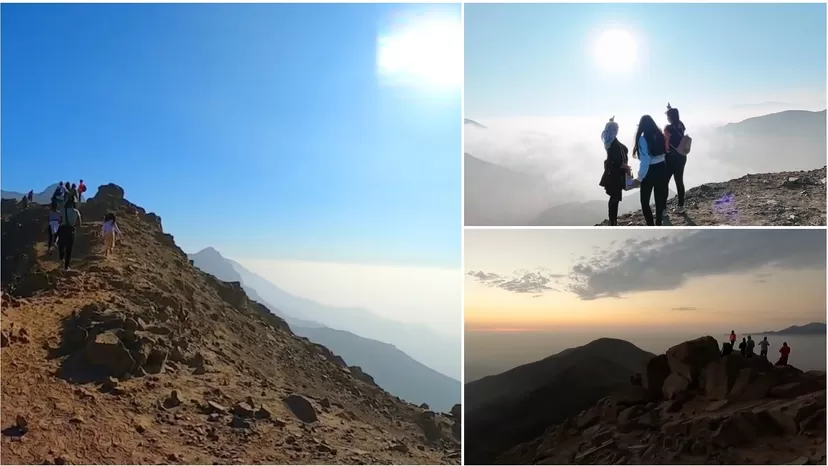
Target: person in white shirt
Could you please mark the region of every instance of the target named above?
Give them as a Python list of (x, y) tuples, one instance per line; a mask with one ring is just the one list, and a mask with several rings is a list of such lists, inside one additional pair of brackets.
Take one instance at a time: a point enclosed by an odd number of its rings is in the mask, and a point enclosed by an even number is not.
[[(633, 157), (640, 160), (638, 174), (631, 187), (640, 187), (640, 200), (645, 221), (648, 226), (662, 226), (668, 195), (669, 174), (666, 164), (666, 149), (664, 135), (650, 115), (643, 115), (640, 120), (635, 137), (635, 145), (633, 149)], [(655, 199), (656, 211), (654, 220), (650, 202), (651, 196), (655, 191)]]
[(759, 341), (758, 344), (760, 347), (760, 356), (765, 358), (766, 359), (767, 359), (768, 351), (770, 344), (766, 336), (765, 336), (763, 340)]
[(104, 223), (101, 230), (101, 234), (104, 240), (104, 252), (107, 257), (114, 251), (115, 243), (115, 235), (122, 236), (122, 234), (116, 222), (115, 214), (110, 213), (105, 216)]

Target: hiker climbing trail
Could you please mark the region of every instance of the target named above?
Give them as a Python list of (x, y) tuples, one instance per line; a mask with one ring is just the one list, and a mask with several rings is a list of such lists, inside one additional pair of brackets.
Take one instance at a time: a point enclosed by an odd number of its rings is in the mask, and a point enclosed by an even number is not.
[[(2, 370), (2, 463), (132, 464), (141, 463), (426, 464), (460, 464), (459, 423), (460, 407), (453, 413), (439, 413), (404, 402), (388, 394), (328, 350), (293, 334), (286, 322), (260, 304), (250, 300), (238, 283), (222, 282), (192, 266), (171, 235), (163, 231), (160, 217), (124, 200), (123, 190), (115, 185), (101, 186), (96, 196), (79, 206), (83, 221), (76, 233), (71, 270), (64, 271), (54, 255), (48, 256), (44, 222), (48, 217), (48, 206), (20, 209), (15, 202), (3, 202), (2, 251)], [(105, 214), (116, 213), (119, 228), (128, 234), (118, 240), (114, 255), (105, 258), (101, 233)]]

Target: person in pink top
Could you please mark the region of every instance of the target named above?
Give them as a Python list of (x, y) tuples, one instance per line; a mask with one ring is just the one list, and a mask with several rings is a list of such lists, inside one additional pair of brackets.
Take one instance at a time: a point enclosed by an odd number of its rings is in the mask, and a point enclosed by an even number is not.
[(101, 234), (104, 240), (104, 252), (107, 257), (114, 252), (115, 242), (115, 235), (122, 236), (122, 234), (116, 222), (116, 218), (114, 213), (110, 213), (105, 216), (104, 223), (101, 230)]

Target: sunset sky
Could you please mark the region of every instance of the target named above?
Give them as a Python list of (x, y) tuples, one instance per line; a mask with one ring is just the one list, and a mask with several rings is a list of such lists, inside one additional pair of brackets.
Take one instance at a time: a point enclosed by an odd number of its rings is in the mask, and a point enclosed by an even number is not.
[(467, 332), (580, 331), (624, 331), (707, 332), (713, 329), (750, 327), (752, 331), (768, 330), (825, 319), (826, 239), (824, 230), (704, 230), (656, 231), (634, 230), (465, 230), (465, 323)]

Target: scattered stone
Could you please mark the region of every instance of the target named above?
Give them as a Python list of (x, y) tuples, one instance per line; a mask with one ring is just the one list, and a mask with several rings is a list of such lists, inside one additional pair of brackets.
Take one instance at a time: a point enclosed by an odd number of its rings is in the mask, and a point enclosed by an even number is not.
[(242, 429), (249, 429), (251, 426), (250, 422), (241, 417), (234, 415), (230, 423), (230, 427)]
[(293, 394), (284, 398), (283, 401), (296, 417), (303, 422), (308, 423), (316, 422), (318, 418), (316, 411), (310, 401), (301, 395)]
[(176, 407), (182, 404), (183, 401), (180, 396), (178, 390), (172, 390), (170, 394), (164, 401), (164, 407), (168, 409)]
[(240, 402), (233, 406), (233, 414), (240, 417), (245, 418), (251, 418), (255, 417), (255, 408), (246, 402)]
[(391, 444), (390, 449), (397, 452), (404, 453), (408, 453), (409, 449), (407, 445), (401, 442), (395, 442)]
[(6, 347), (10, 345), (10, 341), (9, 337), (6, 332), (0, 332), (0, 347)]
[(330, 400), (326, 397), (320, 400), (320, 404), (323, 408), (327, 409), (331, 408), (331, 404)]
[(321, 444), (317, 445), (317, 451), (324, 453), (335, 455), (336, 455), (337, 451), (336, 449), (327, 445), (323, 443), (324, 444)]
[(105, 331), (97, 335), (84, 347), (82, 355), (83, 360), (89, 365), (104, 370), (110, 375), (117, 377), (121, 377), (130, 372), (135, 365), (135, 361), (129, 351), (125, 348), (123, 344), (115, 333), (111, 331)]
[(272, 415), (272, 414), (268, 409), (266, 406), (263, 405), (259, 407), (259, 408), (254, 414), (256, 419), (270, 419)]
[(225, 413), (229, 410), (227, 408), (215, 402), (211, 401), (207, 401), (207, 402), (203, 407), (203, 411), (208, 414), (215, 413)]
[(431, 409), (427, 403), (422, 403), (419, 407), (420, 409), (429, 410)]

